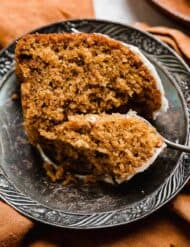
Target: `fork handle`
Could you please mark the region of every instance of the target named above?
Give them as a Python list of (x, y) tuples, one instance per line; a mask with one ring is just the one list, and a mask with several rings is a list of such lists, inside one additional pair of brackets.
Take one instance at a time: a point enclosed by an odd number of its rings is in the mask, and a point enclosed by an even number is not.
[(164, 138), (165, 143), (169, 146), (168, 147), (172, 148), (173, 149), (182, 151), (188, 153), (190, 153), (190, 146), (183, 145), (172, 142)]

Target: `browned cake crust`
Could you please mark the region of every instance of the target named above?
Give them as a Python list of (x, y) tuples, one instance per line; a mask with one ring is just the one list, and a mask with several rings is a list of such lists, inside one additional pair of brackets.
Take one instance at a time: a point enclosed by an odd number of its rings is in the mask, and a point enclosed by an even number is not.
[(119, 42), (101, 35), (80, 33), (75, 34), (65, 33), (61, 34), (38, 34), (26, 35), (17, 43), (16, 50), (16, 73), (22, 83), (21, 88), (24, 123), (31, 143), (36, 144), (40, 138), (38, 129), (50, 130), (54, 126), (67, 120), (69, 115), (78, 114), (96, 113), (126, 112), (129, 106), (141, 113), (151, 116), (153, 112), (159, 109), (161, 105), (161, 97), (160, 92), (156, 87), (155, 80), (139, 57), (130, 51), (128, 47)]

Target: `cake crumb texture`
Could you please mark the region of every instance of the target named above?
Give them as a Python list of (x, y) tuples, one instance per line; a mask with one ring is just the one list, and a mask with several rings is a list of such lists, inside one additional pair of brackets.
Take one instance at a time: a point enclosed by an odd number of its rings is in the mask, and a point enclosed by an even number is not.
[[(55, 126), (52, 130), (47, 132), (40, 130), (41, 136), (43, 137), (40, 144), (45, 151), (49, 153), (51, 149), (54, 150), (53, 156), (57, 163), (61, 166), (64, 164), (66, 171), (71, 171), (80, 172), (82, 169), (90, 174), (94, 174), (99, 178), (104, 176), (105, 174), (109, 176), (114, 180), (126, 180), (135, 173), (138, 168), (141, 167), (151, 159), (155, 155), (155, 150), (162, 147), (164, 143), (163, 139), (158, 133), (155, 128), (150, 125), (147, 121), (135, 115), (107, 114), (100, 114), (98, 115), (88, 114), (86, 115), (77, 115), (70, 117), (68, 121), (62, 124)], [(55, 174), (54, 178), (59, 180), (59, 177)], [(49, 146), (49, 151), (48, 149), (47, 142)]]
[(75, 33), (62, 33), (60, 34), (33, 34), (24, 36), (16, 45), (16, 73), (21, 83), (21, 96), (24, 120), (24, 124), (30, 143), (35, 146), (40, 145), (46, 154), (58, 165), (57, 170), (47, 163), (43, 164), (47, 174), (52, 181), (63, 180), (67, 183), (76, 179), (71, 174), (87, 174), (86, 181), (94, 181), (94, 178), (117, 180), (127, 180), (137, 172), (138, 168), (144, 166), (155, 155), (155, 151), (164, 145), (163, 139), (149, 123), (134, 114), (125, 114), (130, 108), (147, 117), (151, 118), (155, 112), (161, 108), (161, 93), (157, 87), (155, 79), (138, 55), (130, 50), (127, 46), (120, 42), (99, 34)]
[(131, 107), (138, 112), (151, 117), (154, 111), (159, 110), (161, 105), (161, 95), (156, 86), (155, 80), (147, 68), (138, 56), (131, 51), (128, 47), (117, 41), (99, 34), (73, 33), (63, 33), (61, 34), (38, 34), (26, 35), (17, 43), (16, 50), (16, 73), (22, 83), (21, 87), (22, 103), (24, 114), (25, 127), (28, 133), (29, 138), (32, 143), (37, 142), (38, 128), (43, 128), (48, 131), (53, 126), (67, 120), (69, 115), (94, 113), (97, 114), (104, 112), (110, 113), (115, 112), (125, 113)]

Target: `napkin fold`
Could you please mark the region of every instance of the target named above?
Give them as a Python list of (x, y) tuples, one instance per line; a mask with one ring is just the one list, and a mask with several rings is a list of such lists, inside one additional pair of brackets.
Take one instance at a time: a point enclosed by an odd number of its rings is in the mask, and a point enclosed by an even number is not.
[(0, 3), (0, 46), (3, 47), (7, 45), (11, 41), (19, 37), (23, 34), (33, 29), (47, 24), (53, 22), (61, 20), (77, 18), (89, 18), (94, 16), (93, 4), (92, 0), (28, 0), (1, 0)]
[(144, 31), (150, 32), (152, 34), (156, 37), (170, 46), (180, 55), (186, 60), (186, 62), (190, 63), (190, 36), (189, 36), (181, 31), (180, 31), (176, 29), (160, 26), (155, 26), (153, 27), (145, 23), (139, 22), (138, 22), (134, 24), (134, 28), (135, 27)]
[(21, 215), (9, 206), (4, 203), (0, 201), (0, 247), (14, 247), (19, 246), (19, 243), (23, 240), (25, 236), (28, 232), (34, 225), (34, 223), (29, 219)]
[(168, 207), (165, 207), (154, 214), (138, 222), (125, 226), (110, 229), (88, 230), (70, 230), (50, 227), (39, 223), (35, 223), (22, 216), (13, 209), (2, 202), (0, 202), (0, 247), (78, 247), (189, 247), (190, 240), (189, 229), (190, 224), (169, 211)]
[[(189, 232), (190, 226), (190, 186), (188, 185), (183, 193), (179, 194), (171, 203), (147, 218), (136, 223), (125, 226), (112, 229), (108, 229), (87, 231), (78, 231), (55, 228), (38, 223), (23, 216), (5, 203), (0, 200), (0, 247), (94, 247), (190, 247), (190, 236)], [(11, 41), (26, 32), (32, 29), (51, 22), (69, 18), (92, 17), (93, 11), (92, 0), (29, 0), (31, 1), (21, 0), (13, 1), (1, 0), (0, 7), (0, 46), (3, 47)], [(144, 23), (139, 23), (135, 26), (149, 32), (168, 44), (189, 62), (190, 60), (190, 37), (180, 31), (164, 27), (151, 27)]]

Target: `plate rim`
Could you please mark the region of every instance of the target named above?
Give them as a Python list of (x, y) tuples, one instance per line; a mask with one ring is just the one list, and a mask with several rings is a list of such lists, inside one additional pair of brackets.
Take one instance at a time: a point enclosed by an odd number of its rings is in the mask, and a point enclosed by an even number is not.
[[(1, 198), (18, 211), (26, 216), (44, 223), (55, 226), (73, 229), (91, 229), (104, 228), (122, 225), (130, 223), (141, 219), (146, 217), (151, 214), (157, 210), (169, 201), (184, 187), (188, 180), (190, 175), (186, 179), (176, 191), (169, 197), (150, 211), (147, 212), (141, 216), (139, 216), (135, 219), (129, 220), (125, 222), (107, 225), (103, 225), (88, 227), (80, 226), (76, 227), (61, 225), (52, 222), (48, 222), (44, 220), (40, 219), (22, 210), (8, 200), (7, 197), (2, 195), (1, 190), (1, 185), (0, 188), (0, 198)], [(190, 69), (180, 56), (169, 47), (157, 39), (152, 35), (146, 32), (142, 31), (138, 29), (122, 23), (99, 19), (70, 19), (72, 20), (60, 21), (51, 23), (40, 27), (35, 29), (27, 33), (33, 33), (52, 26), (62, 24), (76, 22), (96, 22), (117, 25), (122, 26), (125, 28), (132, 29), (141, 33), (149, 37), (157, 42), (162, 46), (168, 49), (177, 59), (181, 63), (182, 63), (186, 70), (190, 73)], [(30, 201), (35, 201), (24, 194), (17, 189), (15, 185), (10, 182), (7, 176), (2, 172), (1, 174), (1, 163), (0, 165), (0, 179), (2, 175), (6, 179), (10, 186), (14, 188), (16, 192), (26, 198), (30, 198)], [(80, 215), (84, 216), (91, 215), (103, 214), (106, 212), (92, 213), (66, 213), (64, 214)], [(3, 53), (16, 43), (16, 42), (20, 37), (12, 42), (0, 52), (0, 58)], [(47, 208), (52, 211), (64, 212), (60, 210), (54, 210), (51, 208), (36, 201), (38, 205), (39, 203), (43, 207)], [(177, 165), (175, 168), (166, 180), (170, 180), (174, 174), (178, 167)], [(187, 134), (186, 141), (188, 144), (189, 138), (189, 127), (187, 123)], [(151, 193), (151, 195), (147, 195), (145, 198), (152, 195), (158, 191), (163, 184), (157, 189), (157, 190)], [(10, 71), (9, 71), (1, 78), (0, 83), (4, 78)], [(129, 205), (129, 209), (133, 205), (138, 203), (136, 202)], [(186, 106), (185, 100), (182, 96), (184, 106)], [(182, 153), (179, 158), (179, 164), (181, 161)], [(111, 213), (117, 210), (109, 211), (107, 213)], [(187, 112), (188, 108), (184, 110)], [(121, 209), (117, 211), (123, 211)], [(175, 84), (180, 87), (177, 83)], [(179, 92), (181, 93), (181, 89)], [(182, 95), (183, 96), (183, 92)]]
[(188, 16), (174, 10), (172, 10), (168, 7), (162, 3), (159, 3), (158, 0), (147, 0), (153, 5), (155, 6), (153, 7), (160, 9), (165, 15), (170, 17), (179, 22), (184, 24), (188, 26), (190, 25), (190, 16), (188, 19)]

